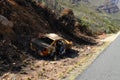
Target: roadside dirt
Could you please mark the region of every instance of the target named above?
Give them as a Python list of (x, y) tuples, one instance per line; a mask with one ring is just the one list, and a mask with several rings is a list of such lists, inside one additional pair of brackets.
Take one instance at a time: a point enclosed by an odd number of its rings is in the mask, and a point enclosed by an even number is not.
[[(1, 0), (0, 3), (0, 17), (1, 15), (0, 19), (0, 55), (0, 80), (58, 80), (58, 79), (63, 77), (63, 75), (68, 74), (69, 71), (73, 69), (76, 64), (80, 61), (82, 57), (83, 57), (90, 54), (89, 53), (97, 43), (94, 36), (97, 36), (95, 35), (87, 35), (91, 33), (87, 28), (83, 28), (86, 26), (75, 25), (75, 24), (77, 20), (71, 10), (69, 15), (69, 11), (67, 14), (60, 16), (56, 16), (56, 13), (52, 12), (52, 10), (41, 5), (37, 5), (31, 2), (31, 0)], [(74, 42), (75, 43), (76, 46), (73, 46), (72, 50), (65, 55), (64, 54), (61, 58), (60, 56), (56, 62), (52, 60), (48, 57), (44, 57), (44, 58), (37, 56), (31, 51), (29, 49), (29, 44), (31, 39), (35, 37), (39, 34), (49, 33), (53, 32), (56, 33), (58, 34), (65, 38)], [(4, 22), (6, 23), (6, 21), (11, 23), (7, 25), (5, 25)], [(86, 32), (82, 32), (83, 29)], [(78, 45), (76, 45), (76, 44), (80, 44)], [(90, 33), (85, 33), (88, 32)]]
[[(8, 64), (8, 69), (13, 69), (12, 71), (10, 70), (4, 73), (0, 78), (0, 80), (32, 80), (56, 80), (63, 79), (74, 80), (75, 76), (76, 76), (81, 72), (86, 69), (87, 65), (88, 67), (100, 53), (102, 51), (120, 34), (119, 32), (117, 35), (113, 34), (109, 35), (101, 35), (99, 41), (106, 42), (108, 43), (102, 44), (101, 44), (93, 46), (83, 45), (85, 46), (78, 46), (80, 47), (73, 46), (72, 51), (66, 55), (62, 56), (64, 57), (58, 57), (60, 58), (56, 61), (54, 61), (48, 58), (41, 58), (35, 59), (32, 57), (25, 55), (27, 56), (24, 56), (22, 64), (18, 66), (17, 63), (20, 63), (16, 61), (19, 59), (22, 59), (16, 56), (18, 54), (15, 54), (15, 56), (17, 59), (13, 61), (10, 66)], [(7, 67), (3, 67), (3, 69), (0, 66), (0, 70), (3, 70), (2, 73), (5, 70), (7, 70)], [(12, 45), (10, 44), (5, 46), (9, 46), (10, 49)], [(17, 52), (22, 55), (23, 52), (20, 53), (19, 49)], [(10, 52), (12, 52), (14, 53), (14, 49)], [(16, 73), (16, 71), (15, 69), (18, 69)], [(0, 48), (3, 49), (7, 49), (5, 48)], [(19, 68), (20, 68), (22, 69), (19, 70)], [(77, 67), (80, 66), (79, 68)], [(8, 49), (7, 51), (9, 51)], [(77, 74), (76, 72), (77, 70)], [(25, 59), (26, 58), (28, 59)], [(7, 66), (7, 63), (6, 64)], [(73, 76), (70, 76), (71, 75)]]
[[(23, 67), (22, 70), (17, 73), (13, 72), (8, 72), (4, 74), (4, 75), (0, 77), (1, 80), (10, 80), (14, 79), (21, 80), (57, 80), (65, 78), (69, 75), (72, 70), (78, 66), (79, 65), (77, 64), (82, 65), (78, 63), (84, 61), (84, 57), (86, 60), (87, 55), (88, 56), (92, 54), (90, 52), (96, 48), (97, 46), (84, 45), (83, 47), (83, 45), (78, 47), (77, 46), (73, 46), (72, 50), (70, 50), (72, 51), (63, 56), (58, 58), (59, 59), (55, 61), (48, 59), (50, 58), (39, 58), (36, 60), (37, 59), (32, 59), (32, 61), (30, 60), (29, 62), (29, 60), (24, 63), (29, 65), (25, 66), (21, 66)], [(106, 37), (106, 35), (101, 35), (99, 40), (105, 39)]]
[[(63, 77), (63, 75), (66, 75), (69, 70), (70, 69), (74, 68), (74, 66), (78, 63), (81, 58), (89, 54), (89, 52), (93, 46), (83, 46), (79, 48), (78, 48), (74, 46), (73, 48), (74, 50), (69, 53), (68, 53), (61, 58), (58, 59), (60, 60), (54, 61), (50, 60), (46, 58), (47, 59), (41, 59), (39, 58), (38, 60), (34, 60), (30, 61), (32, 60), (29, 61), (29, 60), (24, 63), (26, 64), (28, 63), (27, 67), (21, 66), (23, 67), (21, 71), (17, 73), (15, 72), (8, 72), (4, 74), (4, 75), (0, 77), (1, 80), (10, 80), (14, 79), (21, 80), (26, 80), (30, 79), (31, 80), (58, 80), (58, 79)], [(14, 62), (13, 64), (15, 64)]]

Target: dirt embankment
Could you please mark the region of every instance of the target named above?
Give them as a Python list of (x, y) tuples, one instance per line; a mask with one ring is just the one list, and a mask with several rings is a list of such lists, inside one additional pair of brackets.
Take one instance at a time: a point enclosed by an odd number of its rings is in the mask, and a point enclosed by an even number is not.
[[(45, 33), (55, 32), (59, 34), (62, 34), (62, 36), (77, 43), (82, 44), (96, 44), (94, 38), (89, 35), (88, 34), (86, 30), (90, 31), (89, 30), (83, 26), (82, 27), (75, 17), (73, 12), (71, 11), (73, 10), (66, 9), (62, 12), (60, 16), (56, 16), (56, 13), (52, 10), (43, 5), (41, 5), (41, 2), (39, 5), (35, 3), (31, 2), (31, 0), (0, 0), (0, 40), (0, 74), (2, 70), (5, 67), (9, 68), (9, 66), (14, 65), (19, 65), (24, 59), (29, 58), (27, 56), (28, 54), (22, 51), (27, 51), (29, 47), (29, 43), (31, 39), (31, 38), (36, 37), (38, 33), (44, 34)], [(1, 66), (1, 64), (5, 64), (5, 66)], [(16, 62), (16, 58), (18, 61), (20, 62)], [(21, 59), (21, 58), (25, 58), (23, 59)], [(19, 59), (20, 57), (20, 60), (17, 59)], [(14, 67), (11, 69), (12, 70)]]
[[(67, 9), (63, 10), (63, 13), (62, 11), (61, 16), (56, 16), (56, 13), (52, 10), (49, 9), (43, 5), (41, 3), (36, 5), (35, 3), (31, 2), (31, 0), (7, 0), (3, 1), (4, 0), (0, 1), (0, 14), (5, 17), (10, 21), (13, 23), (13, 27), (12, 30), (16, 36), (25, 35), (31, 35), (41, 33), (47, 33), (56, 31), (57, 33), (60, 30), (65, 32), (69, 34), (70, 33), (75, 34), (75, 36), (77, 36), (80, 38), (85, 38), (86, 35), (85, 35), (82, 37), (80, 36), (81, 34), (80, 32), (87, 30), (86, 28), (82, 28), (77, 31), (76, 29), (79, 29), (76, 27), (80, 27), (79, 21), (78, 23), (77, 20), (74, 15), (72, 11), (72, 10)], [(86, 42), (91, 43), (92, 43), (92, 39), (87, 41), (84, 39), (83, 39), (83, 43), (85, 40)], [(90, 37), (86, 37), (89, 39), (90, 39)], [(86, 31), (86, 32), (90, 32), (88, 31), (90, 30)], [(82, 42), (82, 40), (80, 41), (78, 42)], [(65, 31), (67, 30), (68, 32)], [(79, 36), (78, 36), (78, 35), (79, 33)]]

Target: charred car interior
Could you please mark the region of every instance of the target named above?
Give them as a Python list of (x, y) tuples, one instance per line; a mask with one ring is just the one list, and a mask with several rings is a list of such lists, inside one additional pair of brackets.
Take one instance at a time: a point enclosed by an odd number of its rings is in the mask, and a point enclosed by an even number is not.
[(40, 56), (50, 56), (54, 57), (58, 55), (62, 55), (66, 53), (67, 50), (71, 48), (73, 43), (72, 42), (65, 39), (60, 36), (56, 35), (58, 34), (52, 33), (48, 33), (50, 34), (46, 34), (41, 36), (37, 38), (32, 39), (30, 45), (31, 50), (38, 54)]

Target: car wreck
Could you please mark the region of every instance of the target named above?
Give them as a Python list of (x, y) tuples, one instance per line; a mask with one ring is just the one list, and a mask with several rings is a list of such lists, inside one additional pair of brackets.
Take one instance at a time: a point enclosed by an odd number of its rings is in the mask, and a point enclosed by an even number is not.
[(32, 39), (30, 45), (31, 50), (36, 52), (38, 55), (43, 56), (52, 56), (61, 55), (65, 54), (67, 50), (71, 48), (73, 43), (71, 42), (73, 41), (69, 41), (54, 33), (51, 33), (47, 34), (40, 36), (37, 38)]

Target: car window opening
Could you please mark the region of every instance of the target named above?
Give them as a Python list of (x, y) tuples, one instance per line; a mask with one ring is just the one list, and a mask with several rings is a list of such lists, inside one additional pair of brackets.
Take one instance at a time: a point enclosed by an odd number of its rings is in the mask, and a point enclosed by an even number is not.
[(52, 39), (45, 37), (39, 39), (41, 40), (41, 41), (46, 43), (49, 44), (50, 44), (54, 41)]

